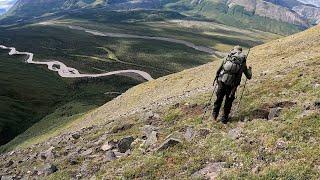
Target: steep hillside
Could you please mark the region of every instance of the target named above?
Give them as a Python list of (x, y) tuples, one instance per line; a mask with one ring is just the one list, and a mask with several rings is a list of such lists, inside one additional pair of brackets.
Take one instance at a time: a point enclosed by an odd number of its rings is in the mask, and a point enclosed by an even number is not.
[(299, 5), (301, 6), (296, 6), (292, 9), (296, 12), (301, 16), (307, 19), (309, 19), (312, 24), (319, 24), (320, 22), (320, 8), (316, 7), (307, 6), (303, 5)]
[(272, 19), (274, 19), (279, 21), (286, 22), (304, 27), (308, 27), (308, 24), (306, 20), (298, 14), (285, 7), (277, 5), (278, 4), (269, 3), (265, 1), (261, 0), (229, 0), (228, 3), (229, 8), (236, 6), (236, 5), (244, 7), (246, 11), (258, 16), (265, 17)]
[[(254, 78), (247, 85), (241, 109), (234, 109), (232, 122), (225, 126), (220, 123), (211, 121), (207, 117), (203, 122), (201, 116), (205, 105), (211, 93), (213, 75), (220, 62), (215, 62), (192, 69), (187, 70), (136, 86), (117, 98), (74, 122), (61, 127), (51, 134), (36, 138), (21, 145), (21, 149), (15, 150), (0, 156), (1, 175), (5, 177), (30, 177), (37, 178), (46, 176), (50, 179), (75, 178), (105, 178), (109, 179), (124, 178), (130, 179), (135, 178), (144, 179), (160, 178), (164, 179), (171, 178), (182, 179), (206, 176), (210, 178), (229, 179), (237, 178), (250, 179), (319, 179), (320, 166), (319, 155), (320, 149), (320, 101), (320, 73), (318, 69), (320, 57), (320, 25), (304, 32), (281, 39), (253, 48), (247, 62), (254, 67)], [(63, 135), (57, 136), (60, 131)]]
[(312, 4), (318, 7), (320, 7), (320, 2), (317, 0), (298, 0), (301, 2), (308, 4)]

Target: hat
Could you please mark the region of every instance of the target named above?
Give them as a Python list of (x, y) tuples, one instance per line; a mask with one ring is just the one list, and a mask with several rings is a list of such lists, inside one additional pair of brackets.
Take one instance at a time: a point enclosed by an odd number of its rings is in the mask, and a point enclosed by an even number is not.
[(236, 51), (238, 51), (242, 52), (242, 47), (238, 45), (234, 47), (235, 52)]

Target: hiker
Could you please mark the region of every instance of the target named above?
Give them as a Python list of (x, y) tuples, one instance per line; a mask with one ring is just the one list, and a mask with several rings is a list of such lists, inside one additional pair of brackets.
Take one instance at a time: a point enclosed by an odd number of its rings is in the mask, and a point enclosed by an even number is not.
[(250, 79), (252, 78), (252, 69), (249, 65), (248, 69), (246, 62), (246, 55), (242, 53), (242, 47), (236, 45), (233, 50), (230, 51), (229, 56), (225, 57), (221, 65), (217, 71), (216, 75), (218, 87), (216, 94), (217, 98), (214, 104), (212, 115), (215, 121), (217, 120), (219, 113), (224, 98), (225, 96), (224, 112), (222, 117), (221, 122), (225, 124), (228, 122), (230, 111), (231, 113), (232, 104), (235, 98), (235, 94), (237, 89), (241, 82), (242, 74), (243, 72), (247, 78)]

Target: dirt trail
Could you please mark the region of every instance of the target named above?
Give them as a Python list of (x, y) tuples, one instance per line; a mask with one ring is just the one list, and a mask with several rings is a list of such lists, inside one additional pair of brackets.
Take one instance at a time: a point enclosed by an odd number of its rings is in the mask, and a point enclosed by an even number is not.
[(27, 57), (26, 63), (32, 64), (47, 65), (48, 69), (52, 71), (58, 72), (58, 74), (62, 77), (67, 78), (71, 78), (92, 77), (101, 77), (115, 75), (121, 75), (128, 76), (139, 79), (136, 75), (140, 76), (144, 79), (149, 81), (154, 79), (146, 72), (138, 70), (121, 70), (104, 73), (98, 74), (81, 74), (77, 69), (70, 67), (67, 66), (63, 63), (59, 61), (49, 61), (43, 62), (37, 61), (33, 61), (34, 54), (29, 52), (20, 52), (15, 49), (17, 48), (11, 47), (7, 47), (3, 45), (0, 45), (1, 50), (2, 49), (8, 49), (10, 50), (9, 55), (26, 55)]
[[(215, 57), (221, 57), (225, 56), (225, 53), (220, 52), (213, 49), (209, 47), (202, 46), (198, 46), (190, 42), (182, 40), (165, 37), (149, 36), (144, 36), (128, 34), (118, 33), (102, 32), (95, 30), (84, 28), (80, 26), (67, 25), (68, 28), (75, 30), (85, 31), (87, 33), (97, 36), (113, 37), (120, 38), (132, 38), (137, 39), (154, 40), (163, 41), (172, 43), (181, 44), (185, 46), (189, 47), (198, 51), (204, 52), (210, 54)], [(42, 25), (48, 25), (53, 24), (55, 23), (49, 22), (43, 22)]]

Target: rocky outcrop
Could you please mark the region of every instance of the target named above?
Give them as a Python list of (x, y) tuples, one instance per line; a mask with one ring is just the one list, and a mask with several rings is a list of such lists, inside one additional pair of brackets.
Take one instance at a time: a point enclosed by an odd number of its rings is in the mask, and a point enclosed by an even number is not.
[(320, 23), (320, 8), (316, 7), (309, 6), (305, 5), (300, 5), (302, 6), (296, 6), (293, 8), (293, 12), (294, 11), (297, 13), (301, 16), (309, 20), (311, 23), (318, 24)]
[(306, 4), (310, 4), (314, 5), (318, 7), (320, 7), (320, 1), (318, 0), (300, 0), (298, 1), (302, 2)]
[(229, 0), (228, 3), (229, 8), (231, 8), (238, 5), (244, 7), (246, 11), (251, 12), (255, 15), (263, 17), (265, 17), (279, 21), (284, 22), (304, 27), (308, 27), (309, 25), (307, 21), (302, 17), (298, 14), (285, 7), (280, 6), (272, 3), (261, 0)]

